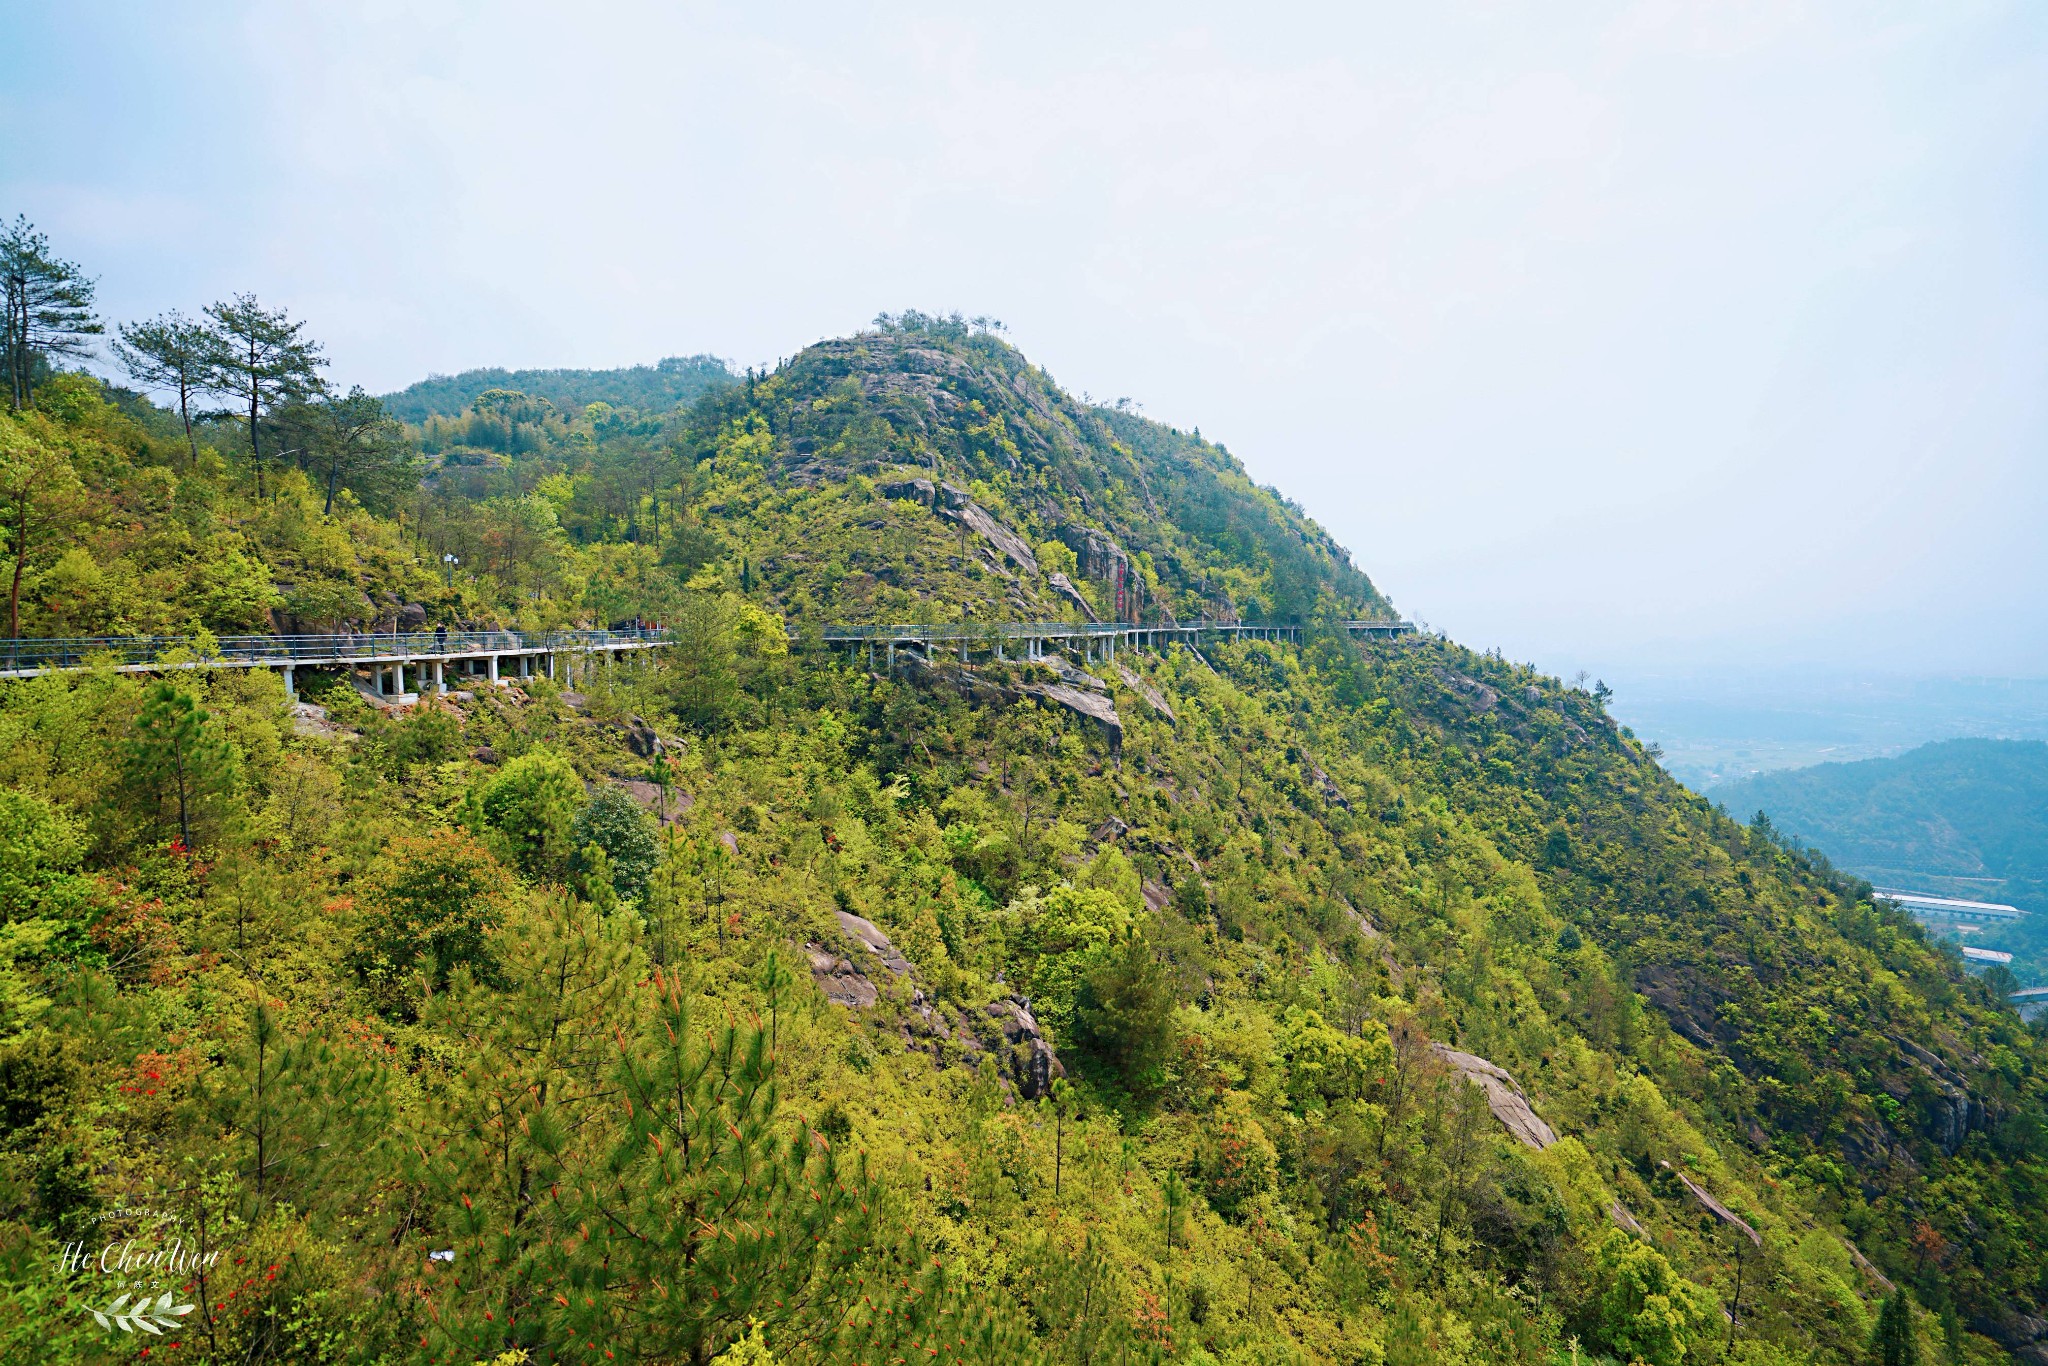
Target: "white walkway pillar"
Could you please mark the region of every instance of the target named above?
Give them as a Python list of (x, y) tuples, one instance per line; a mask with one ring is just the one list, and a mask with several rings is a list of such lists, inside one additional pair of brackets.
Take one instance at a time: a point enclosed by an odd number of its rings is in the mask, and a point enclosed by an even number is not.
[(294, 667), (286, 664), (281, 671), (282, 679), (288, 698), (296, 699), (294, 672)]
[(438, 658), (434, 661), (434, 681), (436, 693), (445, 694), (448, 690), (445, 675), (444, 662)]
[(489, 656), (489, 680), (494, 683), (499, 682), (499, 658), (496, 654)]

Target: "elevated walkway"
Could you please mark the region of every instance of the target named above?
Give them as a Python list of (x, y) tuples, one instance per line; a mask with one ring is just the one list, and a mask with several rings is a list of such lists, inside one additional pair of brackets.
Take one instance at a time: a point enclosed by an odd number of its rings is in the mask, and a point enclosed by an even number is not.
[(157, 673), (205, 668), (265, 668), (281, 672), (288, 692), (295, 692), (295, 672), (301, 668), (370, 669), (383, 693), (404, 695), (406, 671), (412, 670), (421, 692), (430, 680), (435, 691), (447, 691), (449, 670), (497, 680), (506, 668), (519, 677), (544, 671), (551, 677), (570, 677), (575, 659), (600, 654), (611, 660), (623, 653), (659, 647), (669, 641), (666, 630), (643, 629), (625, 631), (348, 633), (272, 636), (77, 638), (0, 640), (0, 679), (33, 677), (48, 672), (106, 666), (121, 672)]
[[(883, 651), (883, 661), (892, 669), (897, 648), (912, 647), (928, 654), (935, 649), (952, 648), (965, 660), (971, 652), (984, 652), (989, 658), (1029, 660), (1043, 657), (1047, 649), (1074, 650), (1089, 658), (1113, 659), (1118, 648), (1145, 648), (1180, 643), (1192, 646), (1208, 641), (1243, 639), (1301, 641), (1308, 628), (1300, 623), (1227, 622), (1204, 620), (1170, 624), (1038, 622), (964, 622), (826, 626), (821, 635), (826, 645), (850, 647), (855, 659), (865, 647), (870, 668), (877, 664), (877, 647)], [(1413, 623), (1392, 619), (1345, 620), (1346, 631), (1361, 637), (1392, 637), (1415, 632)]]
[[(155, 673), (214, 668), (260, 668), (280, 671), (288, 692), (295, 692), (296, 673), (301, 668), (370, 670), (380, 696), (404, 696), (409, 670), (418, 691), (447, 691), (450, 672), (498, 680), (506, 669), (519, 678), (541, 672), (565, 682), (573, 678), (578, 660), (601, 655), (607, 660), (672, 643), (667, 629), (376, 633), (202, 637), (53, 638), (0, 641), (0, 680), (30, 678), (47, 672), (106, 667), (122, 672)], [(855, 660), (864, 646), (872, 668), (879, 647), (892, 668), (898, 647), (983, 652), (993, 658), (1036, 659), (1052, 648), (1112, 660), (1117, 650), (1235, 639), (1300, 641), (1308, 629), (1299, 623), (1223, 622), (1206, 620), (1171, 624), (1035, 622), (838, 625), (823, 627), (822, 640), (829, 646), (850, 647)], [(1364, 618), (1343, 623), (1354, 637), (1392, 637), (1415, 632), (1412, 622)]]

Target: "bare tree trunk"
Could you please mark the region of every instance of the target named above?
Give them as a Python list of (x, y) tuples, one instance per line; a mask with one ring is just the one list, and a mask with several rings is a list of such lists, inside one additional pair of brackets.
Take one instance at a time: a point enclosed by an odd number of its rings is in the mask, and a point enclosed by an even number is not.
[(196, 469), (196, 440), (193, 434), (189, 408), (190, 397), (192, 391), (188, 376), (181, 369), (179, 390), (181, 419), (188, 443), (192, 464), (192, 468)]
[(9, 639), (19, 639), (18, 608), (27, 550), (28, 502), (25, 494), (18, 504), (15, 531), (15, 557), (9, 603)]

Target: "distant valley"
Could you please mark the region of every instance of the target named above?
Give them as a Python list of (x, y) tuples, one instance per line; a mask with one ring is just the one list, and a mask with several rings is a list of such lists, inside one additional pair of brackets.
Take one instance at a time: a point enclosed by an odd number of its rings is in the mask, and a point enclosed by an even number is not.
[(1781, 771), (1711, 787), (1706, 794), (1741, 819), (1761, 809), (1782, 832), (1878, 885), (1974, 900), (2005, 902), (2032, 913), (2018, 924), (1988, 925), (1965, 935), (1965, 943), (2015, 952), (2014, 971), (2028, 982), (2048, 973), (2048, 793), (2048, 745), (2038, 741), (1960, 739), (1923, 745), (1903, 755)]

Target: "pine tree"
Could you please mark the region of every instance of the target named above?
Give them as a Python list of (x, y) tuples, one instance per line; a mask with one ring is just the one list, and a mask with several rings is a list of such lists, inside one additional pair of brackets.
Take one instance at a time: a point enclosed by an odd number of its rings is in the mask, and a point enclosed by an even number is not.
[(1877, 1366), (1920, 1366), (1921, 1358), (1909, 1294), (1900, 1288), (1882, 1302), (1873, 1334), (1873, 1360)]
[(10, 227), (0, 230), (0, 296), (4, 296), (4, 328), (0, 328), (0, 357), (6, 365), (12, 405), (17, 411), (30, 405), (38, 365), (46, 369), (54, 358), (83, 359), (93, 353), (88, 338), (105, 331), (93, 313), (96, 284), (75, 264), (52, 255), (45, 236), (33, 228), (23, 216)]
[(191, 850), (195, 829), (202, 826), (217, 800), (232, 788), (237, 767), (235, 750), (222, 734), (219, 722), (193, 696), (169, 679), (152, 684), (128, 744), (123, 765), (124, 789), (158, 829), (174, 815), (179, 842)]
[(192, 459), (197, 460), (196, 439), (193, 434), (191, 408), (193, 400), (207, 392), (217, 376), (215, 339), (208, 329), (174, 310), (144, 323), (122, 324), (112, 348), (132, 379), (145, 389), (169, 390), (177, 395), (178, 410)]
[(324, 389), (318, 371), (326, 364), (320, 346), (301, 335), (306, 323), (291, 321), (284, 309), (265, 309), (253, 295), (245, 294), (207, 307), (214, 344), (210, 387), (246, 402), (247, 427), (259, 498), (263, 497), (265, 461), (260, 442), (259, 418), (279, 403), (309, 400)]

